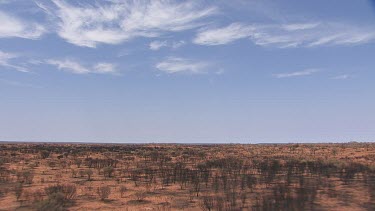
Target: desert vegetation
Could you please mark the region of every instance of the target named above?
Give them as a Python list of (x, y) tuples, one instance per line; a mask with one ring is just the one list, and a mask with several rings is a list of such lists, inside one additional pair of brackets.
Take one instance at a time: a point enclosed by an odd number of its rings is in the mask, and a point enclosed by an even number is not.
[(243, 145), (237, 144), (213, 145), (153, 144), (142, 145), (120, 144), (60, 144), (2, 143), (0, 153), (0, 210), (203, 210), (207, 211), (244, 210), (375, 210), (375, 143), (322, 144), (255, 144)]

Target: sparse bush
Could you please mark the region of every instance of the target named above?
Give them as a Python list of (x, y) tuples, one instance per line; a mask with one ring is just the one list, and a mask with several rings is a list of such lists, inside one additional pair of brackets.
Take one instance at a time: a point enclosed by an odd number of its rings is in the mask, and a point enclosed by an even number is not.
[(30, 184), (32, 184), (34, 176), (34, 173), (30, 171), (24, 171), (23, 174), (23, 176), (25, 183)]
[(114, 173), (114, 168), (112, 166), (108, 166), (103, 168), (103, 173), (105, 178), (112, 177), (113, 171)]
[(20, 198), (23, 192), (23, 184), (21, 183), (17, 183), (14, 188), (14, 190), (17, 201), (19, 201)]
[(125, 192), (127, 191), (127, 188), (125, 186), (121, 186), (119, 190), (120, 191), (121, 197), (123, 197)]
[(43, 200), (43, 194), (41, 190), (38, 190), (34, 191), (32, 195), (33, 195), (33, 201), (35, 202), (39, 202)]
[(85, 172), (88, 178), (87, 179), (89, 182), (91, 179), (92, 174), (93, 176), (93, 171), (90, 169), (86, 169)]
[(108, 186), (100, 186), (102, 187), (98, 187), (97, 192), (98, 195), (102, 201), (106, 200), (106, 198), (107, 200), (111, 192), (111, 188)]
[(63, 194), (59, 192), (49, 195), (48, 199), (45, 200), (37, 203), (36, 205), (36, 209), (39, 211), (64, 211), (66, 210), (64, 207), (66, 203), (66, 202), (65, 198)]
[(147, 195), (146, 191), (137, 191), (135, 194), (135, 196), (138, 202), (139, 201), (144, 201), (144, 199), (145, 199)]
[(82, 160), (80, 159), (75, 159), (75, 164), (76, 164), (79, 169), (82, 163)]
[(211, 196), (205, 196), (201, 197), (200, 207), (204, 210), (211, 211), (214, 207), (214, 198)]
[(44, 159), (48, 158), (50, 156), (50, 152), (46, 150), (44, 150), (40, 152), (41, 158)]
[(77, 176), (77, 171), (75, 169), (71, 169), (71, 173), (73, 178), (76, 178)]
[(79, 172), (80, 177), (84, 177), (86, 173), (83, 169), (80, 169)]
[(50, 186), (45, 188), (45, 192), (48, 196), (56, 193), (60, 193), (63, 194), (65, 201), (74, 200), (76, 196), (76, 186), (74, 185), (66, 184), (64, 185), (56, 185)]

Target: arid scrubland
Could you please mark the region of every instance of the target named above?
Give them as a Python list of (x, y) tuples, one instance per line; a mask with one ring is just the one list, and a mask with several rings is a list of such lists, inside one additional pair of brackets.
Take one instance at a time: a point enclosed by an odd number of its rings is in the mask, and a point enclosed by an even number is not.
[(161, 144), (134, 145), (126, 144), (24, 144), (2, 143), (0, 147), (0, 210), (156, 210), (301, 210), (375, 210), (375, 144), (365, 143), (333, 144), (283, 144), (249, 145), (232, 144), (228, 145), (195, 145)]

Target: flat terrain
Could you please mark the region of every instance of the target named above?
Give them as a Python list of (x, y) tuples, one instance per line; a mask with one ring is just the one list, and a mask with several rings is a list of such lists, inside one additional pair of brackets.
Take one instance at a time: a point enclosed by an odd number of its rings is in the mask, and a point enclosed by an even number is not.
[(135, 145), (127, 144), (61, 144), (1, 143), (0, 148), (0, 210), (154, 210), (305, 210), (375, 210), (375, 143), (325, 144), (280, 144), (248, 145), (233, 144), (225, 145), (194, 145), (160, 144)]

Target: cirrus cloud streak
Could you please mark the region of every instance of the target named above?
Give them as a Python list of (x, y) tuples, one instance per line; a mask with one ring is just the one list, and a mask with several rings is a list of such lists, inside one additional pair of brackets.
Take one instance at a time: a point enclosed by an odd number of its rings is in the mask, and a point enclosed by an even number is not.
[(197, 61), (183, 58), (175, 57), (170, 57), (156, 64), (156, 68), (163, 72), (170, 74), (181, 73), (185, 73), (198, 74), (207, 73), (207, 67), (208, 69), (211, 65), (211, 64), (207, 62)]
[(356, 45), (371, 42), (375, 40), (375, 27), (365, 26), (360, 27), (348, 24), (327, 22), (325, 23), (294, 23), (279, 25), (281, 24), (253, 24), (233, 23), (225, 27), (206, 29), (199, 32), (193, 40), (194, 43), (200, 45), (221, 45), (230, 43), (237, 40), (246, 38), (251, 40), (255, 44), (260, 46), (284, 48), (297, 47), (333, 46), (338, 45)]
[(102, 4), (86, 4), (74, 5), (62, 0), (52, 0), (53, 4), (46, 4), (38, 3), (39, 7), (41, 8), (52, 18), (53, 22), (57, 22), (57, 32), (60, 37), (71, 43), (79, 46), (94, 47), (101, 43), (108, 44), (118, 44), (137, 37), (157, 37), (164, 33), (182, 31), (192, 29), (202, 25), (201, 20), (216, 13), (216, 7), (204, 7), (197, 2), (181, 2), (166, 0), (151, 0), (129, 1), (109, 1), (112, 3)]
[(44, 62), (47, 64), (55, 66), (60, 70), (63, 70), (71, 73), (78, 74), (88, 74), (92, 73), (101, 74), (112, 74), (116, 73), (115, 65), (114, 64), (102, 62), (94, 64), (92, 67), (88, 67), (82, 64), (81, 63), (71, 59), (64, 59), (60, 60), (54, 59), (49, 59)]
[(274, 77), (279, 78), (287, 78), (296, 77), (307, 76), (311, 75), (320, 71), (320, 69), (315, 69), (311, 68), (313, 69), (306, 69), (301, 71), (291, 72), (283, 73), (273, 74)]

